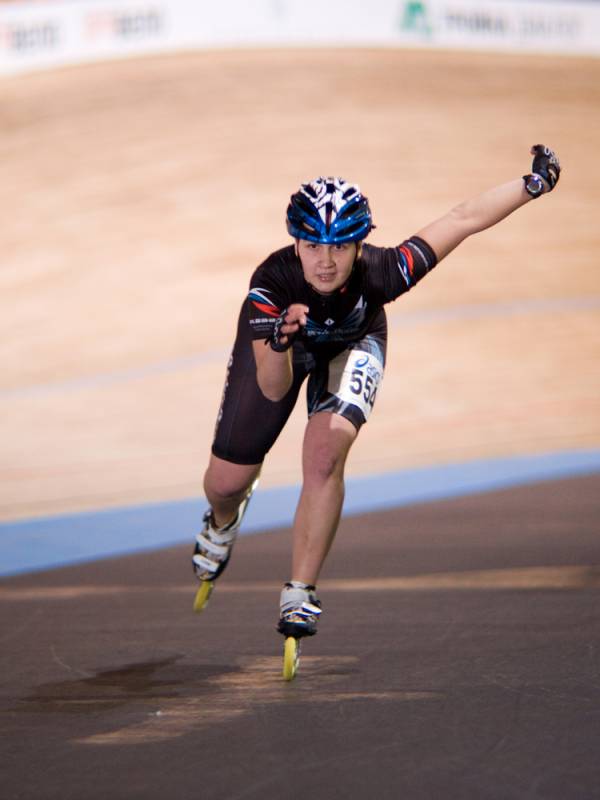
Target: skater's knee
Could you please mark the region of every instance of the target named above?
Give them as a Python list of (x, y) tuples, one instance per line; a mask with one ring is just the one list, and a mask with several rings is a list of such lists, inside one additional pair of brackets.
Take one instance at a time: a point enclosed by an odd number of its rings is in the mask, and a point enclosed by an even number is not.
[(204, 477), (204, 489), (207, 497), (218, 502), (228, 502), (245, 495), (257, 476), (259, 468), (252, 465), (239, 465), (212, 458)]
[(303, 449), (303, 464), (304, 482), (314, 484), (325, 484), (332, 481), (343, 481), (344, 470), (347, 456), (356, 437), (357, 431), (349, 421), (339, 415), (323, 412), (311, 417), (306, 430)]
[(213, 509), (218, 508), (226, 507), (230, 505), (235, 506), (241, 501), (247, 492), (249, 487), (245, 486), (231, 488), (227, 487), (217, 488), (205, 486), (205, 494), (210, 504)]
[(227, 502), (236, 499), (244, 494), (248, 487), (246, 483), (235, 479), (235, 476), (211, 476), (207, 474), (204, 480), (204, 488), (206, 496), (214, 502)]
[(304, 478), (306, 482), (318, 484), (324, 484), (332, 480), (343, 480), (345, 461), (345, 454), (337, 453), (327, 448), (317, 448), (305, 461)]

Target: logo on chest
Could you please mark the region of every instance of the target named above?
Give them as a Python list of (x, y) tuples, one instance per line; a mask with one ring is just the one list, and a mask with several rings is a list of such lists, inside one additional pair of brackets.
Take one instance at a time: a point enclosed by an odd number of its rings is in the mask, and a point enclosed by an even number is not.
[(308, 317), (305, 331), (305, 335), (313, 341), (319, 342), (323, 341), (341, 341), (348, 340), (359, 331), (366, 318), (366, 310), (367, 304), (364, 297), (360, 296), (352, 311), (338, 323), (331, 315), (321, 322)]

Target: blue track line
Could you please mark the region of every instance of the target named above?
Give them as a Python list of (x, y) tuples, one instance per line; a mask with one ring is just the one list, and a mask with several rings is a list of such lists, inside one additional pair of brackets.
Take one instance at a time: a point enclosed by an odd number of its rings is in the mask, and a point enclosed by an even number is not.
[[(72, 514), (0, 524), (0, 575), (7, 576), (186, 543), (191, 543), (198, 529), (204, 508), (204, 500), (199, 497), (169, 502)], [(429, 467), (348, 479), (344, 516), (496, 490), (529, 483), (600, 473), (600, 450), (580, 450), (541, 455), (524, 456)], [(258, 490), (249, 508), (243, 532), (248, 534), (290, 525), (299, 493), (299, 486)]]

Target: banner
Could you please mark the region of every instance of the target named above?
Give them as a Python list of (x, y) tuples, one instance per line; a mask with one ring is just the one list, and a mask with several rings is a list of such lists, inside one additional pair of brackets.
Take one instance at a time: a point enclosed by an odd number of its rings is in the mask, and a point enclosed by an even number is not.
[(12, 74), (70, 64), (180, 50), (235, 47), (320, 46), (370, 46), (489, 50), (509, 52), (551, 53), (600, 56), (600, 3), (529, 0), (491, 0), (475, 2), (466, 0), (328, 0), (234, 0), (211, 4), (190, 0), (128, 0), (72, 0), (68, 2), (12, 2), (0, 4), (0, 74)]

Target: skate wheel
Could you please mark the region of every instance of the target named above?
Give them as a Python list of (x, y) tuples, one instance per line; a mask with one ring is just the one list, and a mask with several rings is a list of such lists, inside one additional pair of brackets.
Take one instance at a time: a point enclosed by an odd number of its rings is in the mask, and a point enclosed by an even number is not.
[(291, 681), (295, 676), (299, 666), (300, 646), (299, 640), (292, 636), (285, 638), (284, 650), (283, 673), (284, 680)]
[(196, 593), (193, 605), (194, 612), (199, 613), (204, 609), (208, 602), (214, 587), (213, 581), (202, 581)]

